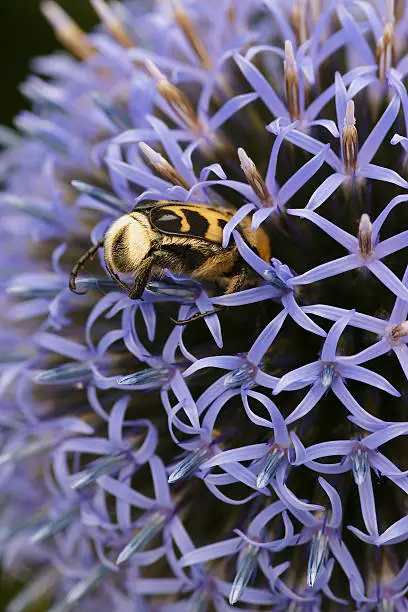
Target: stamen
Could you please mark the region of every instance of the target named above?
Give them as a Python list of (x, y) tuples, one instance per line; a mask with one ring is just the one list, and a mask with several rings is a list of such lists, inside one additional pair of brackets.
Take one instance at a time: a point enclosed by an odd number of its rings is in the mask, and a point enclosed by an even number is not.
[(322, 529), (320, 529), (313, 537), (310, 550), (307, 572), (307, 584), (312, 587), (324, 567), (327, 554), (328, 539), (327, 535), (324, 534)]
[(92, 6), (102, 22), (110, 34), (125, 48), (131, 48), (135, 46), (135, 44), (110, 6), (103, 0), (90, 0)]
[(244, 173), (248, 183), (252, 188), (255, 194), (256, 194), (263, 206), (267, 207), (272, 204), (272, 197), (264, 181), (255, 164), (249, 156), (248, 156), (243, 148), (238, 148), (237, 152), (240, 162), (240, 166)]
[(88, 41), (85, 33), (70, 17), (57, 3), (52, 0), (47, 0), (41, 4), (41, 10), (45, 17), (49, 22), (53, 28), (56, 36), (61, 43), (80, 60), (85, 60), (94, 55), (94, 50)]
[(394, 34), (394, 24), (395, 20), (394, 9), (394, 0), (386, 0), (385, 15), (385, 24), (383, 36), (378, 40), (376, 52), (379, 76), (379, 79), (384, 83), (388, 71), (396, 65), (396, 56)]
[(171, 368), (161, 367), (151, 368), (147, 368), (138, 372), (124, 376), (118, 380), (118, 384), (125, 385), (138, 386), (145, 389), (154, 389), (162, 387), (166, 383), (168, 382), (171, 372)]
[(347, 103), (346, 111), (342, 133), (342, 148), (344, 165), (345, 171), (349, 174), (353, 174), (357, 168), (358, 137), (357, 130), (355, 126), (356, 122), (354, 112), (354, 101), (350, 100)]
[(284, 77), (285, 93), (288, 111), (291, 119), (294, 120), (300, 119), (299, 87), (298, 70), (292, 44), (290, 40), (286, 40), (285, 43)]
[(241, 387), (247, 383), (252, 383), (254, 378), (255, 370), (254, 366), (248, 363), (246, 363), (236, 369), (232, 371), (225, 377), (224, 382), (224, 386), (231, 388)]
[(230, 0), (229, 4), (227, 8), (226, 15), (229, 22), (233, 25), (235, 25), (237, 20), (236, 11), (236, 7), (234, 6), (235, 2), (235, 0)]
[(146, 291), (154, 295), (178, 302), (195, 301), (200, 293), (200, 289), (196, 286), (184, 284), (173, 284), (169, 281), (150, 281), (146, 287)]
[(367, 476), (368, 470), (369, 469), (368, 462), (367, 450), (359, 446), (351, 453), (350, 457), (352, 466), (353, 476), (356, 484), (359, 485), (363, 484)]
[(95, 482), (102, 476), (107, 475), (111, 475), (118, 471), (129, 463), (130, 457), (122, 451), (120, 451), (107, 455), (102, 458), (95, 461), (78, 475), (78, 477), (72, 481), (71, 486), (73, 490), (78, 490)]
[(106, 190), (84, 182), (83, 181), (73, 180), (71, 183), (74, 188), (78, 191), (88, 196), (121, 212), (123, 212), (123, 205), (120, 199)]
[[(44, 286), (41, 286), (38, 279), (34, 277), (31, 283), (29, 278), (21, 279), (17, 277), (10, 282), (6, 289), (7, 294), (13, 297), (23, 299), (35, 299), (39, 298), (51, 300), (55, 298), (65, 287), (65, 281), (51, 274), (44, 274), (43, 277)], [(2, 361), (3, 355), (0, 355), (0, 364)]]
[(316, 24), (320, 16), (322, 10), (321, 1), (322, 0), (309, 0), (309, 8), (311, 16), (312, 24)]
[(408, 335), (408, 320), (403, 322), (392, 326), (390, 332), (389, 332), (392, 340), (394, 341), (398, 341), (402, 338)]
[(67, 383), (73, 383), (84, 382), (92, 378), (93, 374), (92, 370), (86, 362), (75, 362), (71, 363), (65, 363), (55, 368), (43, 371), (37, 374), (34, 381), (38, 384), (43, 384), (47, 385)]
[(180, 186), (189, 191), (190, 186), (181, 174), (161, 155), (144, 142), (140, 142), (139, 147), (151, 166), (153, 170), (163, 178), (172, 184)]
[(30, 216), (45, 222), (54, 224), (55, 220), (55, 213), (50, 206), (47, 206), (41, 202), (6, 193), (2, 193), (0, 196), (0, 205), (5, 206), (10, 206)]
[(119, 555), (116, 561), (117, 565), (123, 564), (137, 552), (143, 551), (147, 544), (159, 534), (168, 518), (168, 513), (160, 510), (154, 513), (153, 513), (149, 520), (133, 539), (126, 546)]
[(258, 547), (252, 544), (247, 544), (241, 552), (238, 559), (236, 575), (230, 592), (229, 599), (230, 605), (234, 605), (239, 599), (257, 567), (257, 560), (259, 549)]
[(0, 529), (0, 545), (4, 551), (5, 545), (9, 543), (12, 539), (25, 531), (27, 531), (37, 527), (42, 517), (39, 512), (33, 513), (35, 514), (30, 514), (29, 518), (12, 522), (11, 524), (5, 523)]
[(79, 507), (73, 507), (68, 510), (55, 519), (50, 521), (46, 524), (41, 527), (31, 536), (30, 541), (33, 544), (45, 541), (58, 533), (64, 529), (69, 525), (79, 516), (80, 512)]
[(34, 356), (29, 350), (20, 348), (14, 348), (16, 349), (11, 348), (7, 349), (2, 347), (2, 349), (0, 352), (0, 365), (21, 363)]
[(66, 130), (52, 122), (51, 120), (25, 113), (18, 116), (14, 119), (15, 125), (26, 134), (40, 140), (58, 153), (64, 155), (68, 155), (74, 141), (70, 134)]
[(67, 612), (72, 609), (85, 597), (94, 591), (99, 585), (110, 570), (107, 566), (100, 564), (92, 569), (85, 578), (81, 580), (72, 588), (64, 599), (53, 606), (49, 608), (49, 612)]
[(45, 569), (35, 573), (35, 574), (30, 580), (17, 594), (8, 605), (7, 612), (25, 612), (36, 607), (40, 601), (45, 601), (47, 596), (52, 592), (55, 592), (56, 586), (60, 578), (60, 576), (55, 568), (46, 566)]
[(274, 270), (269, 269), (264, 271), (263, 275), (266, 280), (274, 287), (283, 291), (287, 291), (289, 288), (286, 282), (280, 278), (276, 271)]
[(372, 235), (372, 224), (368, 215), (365, 212), (360, 219), (358, 235), (359, 249), (359, 253), (364, 257), (368, 257), (373, 254)]
[(197, 449), (190, 453), (178, 464), (176, 468), (171, 474), (168, 479), (169, 484), (180, 480), (189, 478), (195, 474), (199, 469), (200, 466), (208, 459), (210, 452), (209, 446), (202, 446), (201, 448)]
[(279, 467), (284, 459), (286, 454), (284, 449), (278, 445), (273, 445), (268, 454), (265, 464), (263, 468), (259, 473), (257, 477), (256, 485), (258, 489), (261, 489), (268, 485), (269, 483), (275, 475)]
[(324, 364), (321, 371), (320, 378), (322, 384), (324, 388), (328, 389), (332, 384), (334, 378), (335, 372), (334, 368), (332, 364)]
[(403, 17), (404, 15), (405, 5), (405, 1), (407, 0), (395, 0), (395, 9), (394, 13), (395, 17), (395, 21), (398, 23)]
[(211, 601), (211, 597), (207, 590), (202, 589), (198, 589), (200, 590), (196, 590), (191, 600), (189, 607), (190, 612), (207, 612), (209, 605)]
[(298, 45), (301, 45), (306, 42), (308, 38), (306, 18), (306, 8), (307, 0), (294, 0), (292, 15), (292, 25), (296, 38)]
[(20, 446), (12, 450), (3, 452), (0, 456), (0, 467), (10, 462), (15, 463), (24, 459), (48, 452), (55, 446), (58, 441), (58, 439), (52, 436), (28, 441), (27, 440)]
[(146, 60), (145, 65), (146, 69), (156, 82), (156, 87), (158, 91), (167, 102), (172, 109), (181, 120), (184, 123), (194, 131), (199, 133), (201, 130), (201, 124), (187, 96), (177, 87), (168, 81), (167, 77), (155, 66), (151, 60)]
[(199, 32), (190, 19), (188, 14), (178, 0), (171, 0), (175, 18), (194, 51), (199, 59), (203, 68), (208, 71), (212, 69), (213, 63), (204, 43), (200, 36)]
[(391, 599), (386, 597), (382, 597), (379, 603), (377, 608), (378, 612), (394, 612), (395, 608), (394, 600)]
[(113, 125), (118, 128), (122, 131), (131, 129), (133, 125), (129, 117), (119, 108), (106, 98), (98, 93), (93, 93), (92, 98), (97, 107), (102, 111)]
[(113, 280), (105, 277), (81, 277), (76, 279), (76, 288), (80, 291), (90, 291), (92, 290), (104, 292), (115, 291), (119, 290), (117, 283)]

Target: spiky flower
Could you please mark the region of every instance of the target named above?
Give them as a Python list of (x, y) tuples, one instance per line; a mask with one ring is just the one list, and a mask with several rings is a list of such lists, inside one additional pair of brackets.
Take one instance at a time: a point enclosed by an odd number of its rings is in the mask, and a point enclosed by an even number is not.
[[(27, 584), (7, 610), (17, 612), (38, 601), (53, 612), (104, 610), (165, 612), (239, 609), (252, 610), (407, 610), (408, 468), (406, 448), (408, 373), (408, 184), (406, 166), (408, 147), (408, 6), (403, 1), (311, 0), (167, 0), (152, 4), (90, 0), (102, 23), (87, 35), (55, 2), (46, 0), (41, 8), (68, 52), (37, 59), (23, 90), (33, 107), (16, 118), (17, 131), (1, 130), (1, 232), (0, 475), (1, 490), (0, 545), (3, 565)], [(217, 279), (205, 285), (167, 270), (151, 275), (142, 297), (132, 300), (104, 262), (102, 244), (105, 233), (117, 219), (147, 201), (193, 202), (230, 211), (223, 233), (223, 247), (235, 248), (256, 281), (224, 295)], [(264, 229), (271, 243), (272, 259), (265, 262), (243, 237), (241, 225)], [(69, 290), (70, 269), (91, 245), (94, 262), (78, 261), (77, 295)]]

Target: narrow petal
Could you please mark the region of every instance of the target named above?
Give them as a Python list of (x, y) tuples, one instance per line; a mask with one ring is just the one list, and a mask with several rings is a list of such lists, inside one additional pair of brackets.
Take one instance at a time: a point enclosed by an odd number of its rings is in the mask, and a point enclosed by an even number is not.
[(398, 204), (403, 203), (408, 201), (408, 195), (401, 195), (394, 198), (386, 205), (378, 216), (372, 224), (372, 239), (373, 243), (376, 243), (383, 224), (387, 218), (390, 213)]
[(385, 422), (370, 414), (362, 408), (348, 390), (341, 378), (337, 377), (332, 385), (332, 390), (341, 402), (349, 411), (353, 416), (353, 422), (356, 422), (361, 427), (370, 431), (376, 431), (382, 429), (386, 424)]
[(258, 98), (258, 93), (250, 93), (248, 94), (242, 94), (234, 97), (227, 101), (209, 120), (208, 127), (211, 132), (214, 132), (230, 118), (244, 107)]
[(401, 394), (382, 376), (372, 371), (357, 365), (350, 365), (342, 363), (337, 366), (342, 377), (360, 381), (383, 390), (395, 396), (399, 397)]
[(363, 483), (358, 485), (358, 489), (360, 498), (360, 504), (364, 522), (368, 533), (373, 537), (378, 536), (378, 529), (374, 495), (371, 476), (371, 470), (368, 470), (367, 475)]
[(288, 113), (285, 106), (261, 73), (255, 66), (239, 54), (235, 54), (234, 58), (238, 66), (247, 80), (274, 116), (279, 117), (288, 117)]
[(344, 330), (348, 325), (351, 318), (355, 312), (354, 310), (351, 310), (346, 314), (334, 324), (328, 333), (322, 348), (321, 359), (323, 361), (335, 361), (336, 355), (336, 350), (340, 337)]
[(324, 264), (322, 264), (303, 274), (292, 278), (289, 282), (292, 286), (308, 284), (346, 272), (354, 269), (360, 267), (361, 263), (357, 256), (353, 254), (351, 254)]
[(281, 302), (282, 300), (282, 304), (287, 311), (290, 317), (302, 328), (323, 337), (327, 335), (325, 331), (312, 321), (299, 306), (296, 301), (292, 292), (282, 294)]
[(255, 208), (255, 205), (249, 203), (244, 205), (234, 214), (232, 218), (228, 221), (223, 230), (223, 236), (222, 247), (225, 248), (228, 246), (232, 232), (241, 221), (247, 216), (249, 212)]
[(184, 377), (187, 377), (199, 370), (204, 368), (213, 367), (222, 369), (233, 370), (239, 368), (242, 363), (242, 358), (235, 356), (221, 356), (217, 357), (209, 357), (198, 360), (186, 369), (183, 374)]
[(258, 365), (266, 351), (267, 351), (275, 339), (281, 328), (288, 314), (286, 310), (283, 310), (268, 324), (258, 337), (248, 353), (247, 358), (248, 360), (256, 365)]
[(300, 403), (296, 408), (285, 420), (286, 424), (292, 423), (302, 417), (306, 414), (311, 411), (321, 398), (325, 394), (326, 390), (322, 384), (319, 381), (314, 384), (306, 395)]
[(330, 526), (334, 529), (338, 529), (342, 522), (342, 506), (340, 496), (335, 488), (331, 485), (323, 478), (319, 476), (319, 483), (325, 491), (328, 496), (330, 500), (332, 516), (329, 522)]
[(358, 163), (360, 167), (362, 167), (370, 163), (375, 154), (382, 143), (384, 139), (395, 120), (398, 114), (400, 106), (400, 101), (398, 97), (394, 96), (387, 108), (365, 141), (358, 154)]
[(389, 289), (393, 293), (404, 300), (408, 300), (408, 290), (397, 277), (383, 262), (379, 261), (373, 261), (373, 262), (366, 264), (368, 269), (383, 283), (385, 287)]
[(408, 246), (408, 229), (390, 238), (383, 241), (377, 245), (375, 249), (377, 257), (381, 259), (404, 248)]
[(305, 164), (291, 176), (288, 180), (280, 189), (277, 198), (280, 206), (285, 205), (310, 179), (319, 169), (322, 165), (325, 159), (329, 145)]
[(312, 222), (349, 251), (353, 253), (357, 251), (358, 245), (358, 239), (346, 232), (330, 221), (308, 209), (288, 209), (287, 213), (291, 215), (306, 219)]
[(403, 188), (408, 188), (408, 182), (401, 177), (397, 172), (391, 169), (380, 166), (373, 164), (365, 164), (364, 166), (360, 166), (357, 171), (355, 175), (361, 176), (375, 180), (391, 183), (399, 186)]
[(321, 367), (320, 361), (316, 361), (291, 371), (283, 376), (279, 381), (274, 391), (274, 396), (284, 390), (294, 390), (302, 388), (310, 384), (314, 383), (319, 376)]
[(404, 541), (408, 538), (408, 516), (405, 516), (397, 521), (392, 525), (375, 540), (376, 545), (389, 545), (397, 543)]

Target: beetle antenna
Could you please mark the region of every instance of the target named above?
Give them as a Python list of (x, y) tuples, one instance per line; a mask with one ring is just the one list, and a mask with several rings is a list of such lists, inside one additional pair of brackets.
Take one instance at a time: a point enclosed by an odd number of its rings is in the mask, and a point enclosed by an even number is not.
[(176, 325), (185, 325), (193, 321), (207, 317), (217, 313), (218, 312), (226, 308), (226, 306), (220, 305), (215, 305), (213, 310), (209, 311), (206, 311), (202, 313), (197, 313), (193, 315), (187, 319), (181, 320), (177, 320), (170, 317), (170, 320)]
[(101, 238), (96, 244), (91, 247), (77, 260), (72, 269), (70, 274), (69, 285), (70, 290), (74, 293), (81, 295), (85, 294), (87, 292), (81, 292), (76, 289), (76, 280), (79, 272), (84, 266), (88, 260), (93, 258), (98, 249), (103, 246), (104, 242), (104, 238)]

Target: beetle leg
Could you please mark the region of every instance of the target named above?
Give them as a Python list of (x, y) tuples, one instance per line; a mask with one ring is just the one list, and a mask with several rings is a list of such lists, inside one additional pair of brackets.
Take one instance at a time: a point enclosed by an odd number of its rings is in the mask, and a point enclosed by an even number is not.
[[(240, 273), (232, 277), (229, 283), (226, 291), (223, 295), (228, 295), (240, 291), (247, 281), (248, 273), (247, 267), (243, 265), (241, 269)], [(226, 308), (226, 306), (222, 305), (215, 305), (213, 310), (202, 313), (197, 313), (193, 315), (187, 319), (183, 320), (175, 320), (171, 318), (172, 322), (177, 325), (184, 325), (193, 321), (209, 316)]]
[(71, 291), (79, 295), (85, 294), (87, 292), (81, 292), (76, 289), (76, 279), (80, 270), (82, 269), (88, 260), (93, 258), (98, 249), (104, 245), (104, 239), (102, 238), (94, 245), (87, 250), (76, 262), (72, 268), (70, 275), (69, 283), (69, 287)]

